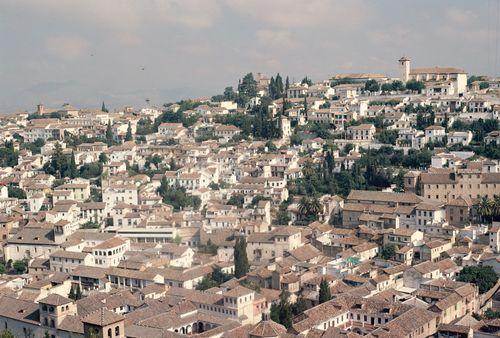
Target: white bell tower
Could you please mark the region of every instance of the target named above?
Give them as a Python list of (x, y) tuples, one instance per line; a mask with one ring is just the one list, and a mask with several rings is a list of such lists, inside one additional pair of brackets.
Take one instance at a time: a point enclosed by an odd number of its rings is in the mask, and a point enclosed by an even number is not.
[(405, 82), (405, 83), (409, 80), (410, 68), (410, 60), (408, 57), (404, 56), (398, 60), (399, 65), (400, 77), (401, 81)]

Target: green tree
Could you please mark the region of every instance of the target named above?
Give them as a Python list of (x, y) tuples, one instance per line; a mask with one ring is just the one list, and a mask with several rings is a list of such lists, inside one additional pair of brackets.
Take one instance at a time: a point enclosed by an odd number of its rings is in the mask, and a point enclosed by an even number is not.
[(26, 149), (32, 152), (32, 154), (40, 154), (41, 152), (41, 148), (45, 145), (45, 141), (42, 139), (39, 138), (34, 141), (35, 142), (29, 143), (22, 143), (21, 146), (22, 149)]
[(380, 88), (382, 92), (388, 92), (393, 90), (392, 84), (388, 83), (383, 83), (385, 84), (382, 84)]
[(61, 145), (57, 142), (55, 146), (54, 152), (51, 159), (50, 166), (52, 170), (56, 175), (57, 178), (62, 178), (64, 177), (65, 165), (67, 162), (63, 154)]
[(393, 259), (396, 253), (396, 246), (393, 244), (389, 244), (385, 246), (384, 246), (382, 250), (381, 251), (381, 257), (386, 260)]
[(320, 304), (328, 301), (332, 298), (328, 282), (327, 283), (326, 279), (322, 279), (321, 284), (320, 282), (319, 298), (319, 302)]
[(494, 202), (491, 200), (484, 196), (483, 196), (480, 201), (478, 207), (478, 213), (481, 217), (483, 221), (490, 222), (494, 213)]
[(495, 220), (499, 220), (500, 218), (500, 195), (495, 195), (493, 199), (492, 216), (494, 219)]
[(19, 154), (14, 148), (12, 142), (4, 142), (4, 147), (0, 148), (0, 166), (3, 167), (13, 167), (17, 165), (18, 164), (18, 160)]
[(291, 219), (290, 218), (286, 209), (284, 210), (279, 210), (277, 214), (276, 221), (277, 224), (280, 225), (288, 225)]
[(69, 163), (66, 176), (70, 176), (68, 177), (73, 178), (77, 177), (77, 168), (76, 163), (75, 156), (74, 152), (72, 152), (69, 161)]
[(491, 266), (465, 266), (460, 272), (457, 279), (459, 281), (470, 283), (473, 283), (477, 285), (481, 294), (485, 293), (489, 290), (497, 283), (498, 277), (496, 273)]
[(73, 286), (71, 286), (69, 294), (68, 293), (68, 298), (73, 300), (77, 300), (76, 299), (75, 291)]
[(229, 205), (237, 206), (238, 208), (242, 208), (244, 203), (244, 195), (242, 194), (233, 194), (229, 199), (227, 203)]
[(379, 133), (375, 135), (375, 138), (380, 142), (386, 144), (396, 145), (396, 141), (398, 137), (398, 130), (392, 130), (384, 129)]
[(101, 111), (105, 112), (109, 112), (105, 105), (104, 100), (102, 103)]
[(207, 275), (203, 277), (203, 278), (196, 286), (196, 290), (200, 290), (203, 291), (217, 286), (217, 283), (213, 280), (210, 278), (211, 277)]
[(180, 245), (182, 242), (182, 237), (178, 234), (177, 233), (175, 237), (174, 237), (173, 241), (176, 245)]
[(252, 73), (247, 73), (240, 82), (238, 86), (238, 97), (237, 101), (239, 105), (244, 106), (248, 103), (249, 100), (257, 95), (257, 83), (254, 78)]
[(311, 79), (306, 76), (302, 79), (301, 83), (302, 85), (306, 85), (311, 86), (313, 83)]
[(8, 329), (5, 329), (1, 332), (0, 337), (1, 338), (16, 338), (12, 332)]
[(485, 81), (483, 81), (479, 83), (479, 89), (481, 90), (486, 89), (490, 87), (489, 83)]
[(86, 178), (87, 179), (99, 177), (102, 173), (102, 163), (98, 162), (98, 163), (93, 162), (95, 163), (87, 163), (81, 166), (79, 170), (78, 177)]
[(249, 265), (246, 248), (247, 247), (245, 237), (237, 237), (234, 249), (235, 278), (240, 278), (244, 276), (248, 273), (249, 269)]
[(20, 199), (26, 199), (26, 194), (24, 190), (20, 188), (14, 186), (10, 186), (10, 185), (6, 188), (8, 188), (8, 197)]
[(421, 81), (411, 80), (406, 83), (406, 89), (407, 89), (414, 92), (419, 92), (419, 93), (425, 88), (425, 84)]
[(78, 284), (76, 285), (75, 296), (76, 300), (78, 300), (82, 298), (82, 292), (80, 286), (80, 284)]
[(237, 99), (237, 95), (234, 91), (232, 86), (228, 86), (230, 87), (226, 87), (223, 94), (223, 97), (225, 101), (233, 101)]
[(393, 81), (391, 85), (392, 85), (392, 90), (397, 91), (402, 91), (406, 89), (406, 87), (404, 83), (402, 81), (396, 80), (397, 81)]
[(17, 274), (22, 274), (26, 272), (27, 270), (28, 264), (27, 260), (23, 259), (25, 260), (18, 260), (14, 261), (12, 266), (16, 271)]
[(293, 314), (292, 307), (289, 301), (289, 292), (282, 288), (280, 295), (280, 300), (279, 304), (273, 304), (271, 307), (271, 320), (283, 325), (288, 329), (292, 327), (293, 321)]
[(105, 135), (108, 146), (113, 144), (114, 141), (112, 128), (110, 119), (108, 121)]
[(292, 311), (294, 316), (295, 316), (302, 314), (306, 309), (307, 311), (307, 307), (305, 299), (301, 296), (299, 296), (296, 301), (292, 306)]
[(133, 137), (132, 136), (132, 131), (131, 124), (129, 121), (127, 130), (124, 141), (132, 141)]
[(232, 278), (231, 275), (224, 273), (221, 268), (215, 268), (211, 275), (211, 278), (216, 282), (218, 286), (226, 282)]
[(210, 240), (209, 238), (206, 245), (199, 245), (199, 251), (205, 253), (213, 255), (217, 254), (218, 247)]
[(365, 91), (376, 92), (378, 92), (380, 89), (380, 87), (377, 81), (373, 79), (369, 79), (371, 80), (366, 81), (365, 86)]
[(94, 222), (90, 221), (88, 221), (80, 226), (81, 229), (99, 229), (100, 227), (100, 225)]
[(179, 210), (183, 209), (187, 207), (191, 207), (196, 210), (200, 207), (201, 201), (198, 196), (194, 196), (187, 194), (185, 188), (181, 187), (170, 187), (165, 177), (163, 177), (161, 181), (160, 186), (157, 191), (163, 199), (163, 203), (165, 203), (173, 206), (174, 210)]
[(4, 262), (0, 262), (0, 275), (5, 273), (6, 269), (5, 264)]

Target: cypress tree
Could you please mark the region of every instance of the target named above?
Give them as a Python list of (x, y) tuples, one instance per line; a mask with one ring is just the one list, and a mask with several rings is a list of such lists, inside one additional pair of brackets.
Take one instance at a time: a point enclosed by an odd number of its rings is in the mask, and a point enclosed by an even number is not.
[(108, 110), (105, 105), (104, 100), (102, 103), (101, 111), (106, 112), (108, 112)]
[(130, 121), (128, 124), (128, 127), (125, 138), (125, 141), (132, 141), (132, 131)]
[(77, 284), (75, 295), (76, 300), (78, 300), (82, 298), (82, 294), (80, 286), (80, 284)]
[(289, 78), (287, 75), (285, 83), (285, 90), (288, 90), (290, 87)]
[(70, 157), (68, 172), (70, 178), (74, 178), (77, 177), (77, 169), (75, 157), (74, 153), (73, 151)]
[(289, 298), (289, 294), (284, 288), (281, 292), (280, 296), (279, 317), (279, 322), (283, 325), (288, 329), (292, 327), (292, 321), (293, 315), (292, 308), (290, 304), (288, 298)]
[(275, 85), (275, 81), (273, 77), (271, 77), (268, 89), (269, 95), (273, 100), (275, 97), (276, 92), (274, 91), (276, 90)]
[(61, 146), (58, 142), (55, 146), (54, 154), (52, 155), (51, 166), (55, 174), (58, 178), (62, 178), (64, 174), (63, 170), (66, 164), (66, 160), (63, 154)]
[(73, 300), (77, 299), (76, 298), (74, 288), (72, 285), (69, 293), (68, 295), (68, 299), (69, 298)]
[(331, 300), (332, 297), (331, 294), (328, 283), (325, 279), (323, 279), (320, 284), (319, 298), (319, 302), (320, 304), (325, 302)]
[(108, 145), (111, 145), (113, 142), (113, 134), (110, 120), (108, 120), (108, 122), (105, 137), (106, 135), (106, 140)]
[(235, 278), (240, 278), (244, 276), (248, 273), (249, 269), (249, 265), (246, 250), (246, 241), (244, 237), (239, 237), (236, 241), (234, 249), (235, 274)]
[(276, 98), (282, 97), (283, 95), (283, 88), (284, 90), (283, 82), (282, 78), (279, 73), (278, 73), (275, 80), (276, 94)]

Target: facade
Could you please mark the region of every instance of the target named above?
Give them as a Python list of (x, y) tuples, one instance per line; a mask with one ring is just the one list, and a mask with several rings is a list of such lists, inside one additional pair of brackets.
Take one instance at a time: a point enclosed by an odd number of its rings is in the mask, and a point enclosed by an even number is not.
[(375, 129), (374, 125), (370, 124), (362, 124), (360, 125), (347, 127), (346, 131), (346, 135), (348, 139), (354, 140), (365, 141), (370, 141), (372, 140), (376, 130)]
[(500, 173), (488, 173), (477, 170), (463, 170), (457, 169), (444, 173), (439, 172), (433, 173), (429, 172), (420, 174), (420, 190), (423, 197), (437, 200), (445, 202), (449, 200), (455, 199), (461, 196), (465, 198), (479, 198), (483, 196), (490, 198), (500, 193)]

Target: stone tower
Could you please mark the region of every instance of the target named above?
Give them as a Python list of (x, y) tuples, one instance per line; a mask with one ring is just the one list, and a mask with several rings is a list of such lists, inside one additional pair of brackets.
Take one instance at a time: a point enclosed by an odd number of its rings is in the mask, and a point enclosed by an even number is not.
[(410, 68), (410, 60), (408, 57), (404, 56), (398, 60), (399, 66), (400, 77), (401, 81), (405, 82), (405, 83), (409, 80)]

